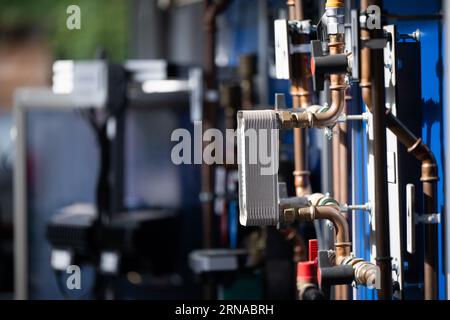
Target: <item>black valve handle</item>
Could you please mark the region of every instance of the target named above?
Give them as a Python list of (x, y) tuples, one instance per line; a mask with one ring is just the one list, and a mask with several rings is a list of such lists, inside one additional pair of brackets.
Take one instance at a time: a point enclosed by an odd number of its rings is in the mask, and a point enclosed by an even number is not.
[(328, 55), (324, 55), (322, 48), (322, 44), (320, 40), (312, 40), (311, 43), (311, 70), (313, 77), (313, 81), (314, 91), (323, 91), (324, 89), (325, 75), (330, 74), (344, 74), (348, 73), (349, 69), (348, 64), (348, 59), (346, 54)]

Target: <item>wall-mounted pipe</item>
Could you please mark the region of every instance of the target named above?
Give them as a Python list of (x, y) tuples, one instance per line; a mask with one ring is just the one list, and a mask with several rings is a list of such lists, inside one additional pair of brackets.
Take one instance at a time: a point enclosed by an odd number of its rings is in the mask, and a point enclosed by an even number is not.
[(302, 221), (308, 221), (312, 222), (318, 219), (323, 219), (331, 221), (335, 227), (336, 237), (334, 258), (332, 259), (335, 265), (351, 265), (354, 271), (354, 280), (359, 284), (369, 286), (375, 286), (379, 271), (378, 267), (373, 264), (362, 259), (356, 258), (351, 255), (351, 244), (349, 236), (349, 227), (347, 221), (340, 212), (338, 205), (330, 205), (318, 206), (313, 204), (309, 207), (298, 209), (298, 219)]
[[(342, 203), (348, 203), (348, 160), (347, 123), (338, 123), (333, 130), (333, 192), (337, 200)], [(343, 111), (346, 112), (346, 105)]]
[[(292, 66), (291, 79), (291, 88), (290, 92), (292, 97), (293, 109), (309, 108), (311, 101), (311, 95), (310, 72), (307, 61), (308, 57), (306, 53), (299, 53), (292, 54), (291, 62)], [(294, 177), (294, 183), (297, 197), (300, 197), (311, 194), (310, 177), (310, 173), (308, 170), (308, 165), (306, 147), (307, 143), (306, 138), (306, 133), (304, 128), (294, 128), (294, 149), (295, 169), (293, 173)], [(289, 14), (289, 20), (295, 20), (300, 21), (304, 19), (303, 10), (303, 0), (289, 0), (287, 3)], [(292, 34), (291, 39), (293, 45), (301, 45), (309, 43), (309, 36), (305, 34)]]
[[(362, 74), (361, 85), (363, 98), (369, 110), (373, 113), (374, 149), (375, 185), (375, 210), (377, 263), (381, 271), (381, 288), (379, 291), (379, 298), (388, 300), (392, 299), (392, 265), (390, 251), (389, 219), (387, 187), (387, 177), (386, 128), (385, 101), (384, 72), (384, 53), (382, 49), (373, 50), (369, 48), (364, 47), (361, 52)], [(381, 38), (383, 35), (383, 29), (368, 30), (363, 28), (361, 32), (361, 39), (366, 40), (373, 38)], [(361, 0), (361, 11), (365, 13), (370, 5), (376, 5), (382, 8), (382, 1), (376, 0)]]
[[(204, 87), (206, 94), (203, 103), (202, 128), (203, 132), (211, 128), (216, 128), (216, 118), (217, 106), (220, 102), (207, 98), (210, 92), (218, 92), (217, 81), (217, 70), (215, 62), (216, 46), (216, 18), (228, 5), (230, 1), (226, 0), (213, 1), (205, 0), (204, 5), (203, 27), (204, 29), (204, 50), (203, 65)], [(202, 207), (202, 239), (204, 248), (212, 248), (214, 245), (213, 231), (214, 225), (214, 179), (215, 167), (203, 163), (201, 167), (201, 190), (200, 199)], [(214, 281), (210, 280), (204, 284), (203, 290), (205, 299), (210, 299), (214, 298), (216, 294)], [(202, 153), (208, 144), (204, 141)]]
[[(204, 2), (204, 18), (203, 22), (205, 39), (204, 40), (204, 60), (203, 71), (206, 91), (212, 92), (213, 91), (217, 92), (216, 67), (215, 61), (216, 35), (216, 17), (226, 8), (230, 1), (224, 0), (213, 2), (206, 0)], [(202, 213), (203, 239), (203, 246), (210, 249), (213, 245), (213, 236), (212, 228), (213, 224), (214, 178), (214, 167), (203, 163), (201, 170), (201, 183), (202, 187), (201, 191)], [(215, 127), (216, 119), (216, 112), (218, 101), (212, 101), (205, 98), (203, 107), (202, 128), (204, 132), (209, 129)], [(203, 148), (207, 147), (207, 143), (204, 143)]]
[[(386, 125), (396, 136), (399, 141), (407, 148), (409, 152), (422, 162), (422, 175), (421, 180), (423, 184), (424, 202), (425, 213), (430, 214), (436, 213), (436, 184), (439, 179), (437, 171), (437, 166), (435, 158), (430, 149), (418, 138), (398, 119), (388, 110), (386, 110)], [(437, 245), (438, 241), (437, 236), (437, 225), (427, 225), (425, 228), (425, 260), (424, 267), (425, 299), (432, 300), (437, 298)], [(372, 93), (372, 75), (371, 70), (372, 54), (370, 49), (365, 47), (361, 49), (361, 60), (362, 64), (361, 73), (361, 85), (363, 99), (369, 111), (373, 113)], [(369, 5), (377, 5), (379, 1), (361, 0), (361, 10), (365, 11)], [(371, 36), (370, 31), (366, 29), (361, 29), (361, 40), (369, 40)]]
[[(361, 65), (361, 79), (360, 84), (363, 100), (370, 112), (372, 112), (372, 100), (371, 65), (371, 52), (370, 48), (363, 46), (360, 51)], [(360, 32), (361, 37), (361, 41), (366, 41), (370, 40), (370, 32), (368, 29), (362, 28)], [(370, 5), (368, 0), (361, 0), (361, 11), (366, 11), (369, 5)]]
[[(342, 140), (342, 135), (341, 124), (339, 123), (333, 128), (332, 149), (333, 150), (332, 157), (333, 169), (332, 173), (333, 177), (333, 194), (337, 201), (344, 203), (348, 202), (342, 198), (343, 188), (343, 184), (344, 176), (342, 171), (343, 167), (341, 161), (345, 154), (343, 154), (344, 150)], [(344, 285), (339, 285), (334, 288), (334, 300), (348, 300), (348, 287)], [(347, 186), (344, 187), (347, 188)]]
[(392, 299), (392, 266), (390, 249), (389, 208), (388, 202), (387, 167), (387, 148), (385, 106), (384, 65), (384, 61), (383, 50), (374, 50), (372, 58), (372, 66), (373, 70), (372, 81), (373, 122), (374, 142), (374, 146), (373, 150), (374, 158), (375, 194), (375, 213), (377, 257), (376, 256), (377, 263), (381, 270), (381, 288), (379, 291), (379, 298), (386, 300)]
[[(395, 134), (398, 139), (417, 160), (421, 161), (421, 179), (423, 188), (424, 210), (424, 214), (433, 214), (437, 213), (436, 198), (436, 187), (439, 180), (437, 163), (433, 153), (423, 142), (421, 138), (417, 138), (401, 121), (392, 114), (390, 110), (386, 110), (386, 116), (388, 128)], [(438, 281), (437, 277), (438, 265), (438, 228), (436, 224), (427, 224), (425, 227), (425, 251), (424, 272), (425, 300), (435, 300), (438, 296)]]
[[(343, 74), (330, 74), (330, 84), (331, 104), (327, 109), (318, 110), (309, 108), (303, 112), (295, 114), (295, 121), (299, 124), (295, 127), (307, 127), (311, 128), (316, 127), (324, 127), (332, 125), (335, 123), (342, 112), (344, 107), (344, 98), (346, 86), (345, 82), (345, 78)], [(329, 40), (328, 44), (330, 56), (343, 54), (345, 50), (345, 36), (344, 21), (340, 21), (339, 11), (344, 8), (344, 1), (334, 1), (328, 0), (326, 4), (326, 18), (332, 22), (331, 27), (328, 28)]]
[[(296, 125), (297, 127), (316, 128), (321, 128), (330, 126), (336, 123), (338, 118), (342, 114), (345, 103), (344, 102), (344, 98), (346, 87), (344, 75), (330, 75), (330, 82), (331, 106), (324, 111), (320, 111), (308, 109), (304, 112), (296, 113), (292, 113), (293, 118), (292, 120)], [(330, 54), (339, 54), (344, 52), (344, 48), (343, 35), (336, 35), (330, 38)]]
[[(347, 122), (337, 124), (337, 133), (332, 137), (336, 141), (338, 153), (333, 155), (334, 170), (338, 170), (333, 172), (334, 178), (332, 179), (338, 179), (337, 184), (338, 189), (334, 191), (335, 196), (340, 203), (348, 203), (348, 176), (349, 172), (348, 167), (348, 150)], [(350, 296), (349, 286), (344, 285), (336, 287), (336, 299), (341, 300), (349, 300)], [(346, 114), (347, 110), (347, 96), (345, 100), (343, 113)], [(347, 213), (340, 213), (347, 219), (348, 219)]]
[[(291, 89), (291, 94), (293, 98), (293, 113), (284, 113), (285, 118), (281, 115), (282, 122), (294, 128), (295, 184), (297, 196), (303, 196), (311, 193), (309, 178), (310, 174), (307, 170), (305, 128), (333, 126), (345, 108), (345, 93), (346, 87), (344, 74), (330, 74), (330, 85), (331, 105), (327, 108), (310, 108), (311, 102), (309, 88), (309, 72), (305, 53), (295, 54), (292, 62)], [(344, 21), (340, 18), (341, 11), (344, 7), (344, 2), (328, 0), (326, 4), (327, 16), (326, 23), (330, 22), (328, 47), (330, 56), (343, 54), (345, 50), (344, 31)], [(340, 198), (341, 193), (345, 198), (347, 184), (346, 170), (342, 171), (341, 161), (347, 162), (346, 144), (339, 133), (334, 139), (333, 158), (333, 179), (335, 196)], [(303, 2), (289, 0), (287, 4), (289, 9), (289, 20), (302, 20), (304, 15), (300, 11)], [(308, 39), (303, 35), (295, 35), (292, 40), (293, 44), (298, 45), (305, 43)], [(339, 154), (342, 149), (342, 158)], [(346, 297), (343, 292), (341, 296)], [(341, 185), (341, 180), (345, 186)], [(345, 125), (343, 127), (345, 133)]]
[[(344, 215), (342, 215), (339, 202), (335, 199), (324, 195), (319, 193), (316, 193), (309, 196), (308, 199), (311, 205), (309, 210), (313, 210), (318, 209), (311, 217), (316, 218), (311, 220), (313, 221), (316, 219), (323, 220), (323, 219), (328, 220), (334, 224), (336, 236), (335, 243), (337, 243), (339, 247), (344, 247), (344, 250), (337, 250), (337, 252), (343, 252), (341, 256), (339, 253), (336, 255), (344, 257), (350, 253), (351, 247), (348, 223)], [(305, 212), (307, 212), (308, 208), (305, 208)]]
[[(348, 127), (347, 123), (339, 123), (339, 138), (340, 146), (339, 153), (340, 175), (340, 198), (337, 200), (343, 203), (348, 203), (349, 199), (349, 192), (348, 194), (349, 186), (349, 161), (348, 138)], [(348, 109), (349, 109), (347, 105), (350, 102), (351, 98), (350, 96), (346, 95), (345, 99), (345, 103), (344, 114), (346, 114)]]
[(337, 125), (333, 128), (332, 149), (332, 162), (333, 166), (332, 171), (333, 188), (332, 192), (335, 198), (339, 201), (341, 201), (340, 196), (340, 187), (341, 185), (340, 180), (341, 176), (339, 172), (339, 163), (340, 143), (339, 138), (340, 130), (339, 125)]
[(298, 214), (300, 219), (311, 222), (315, 220), (328, 220), (332, 222), (335, 227), (336, 235), (335, 247), (336, 253), (336, 264), (340, 264), (344, 258), (349, 256), (351, 251), (351, 244), (349, 235), (349, 231), (348, 222), (341, 213), (338, 207), (329, 205), (325, 206), (317, 206), (313, 205), (306, 208), (300, 208)]
[[(347, 197), (348, 181), (347, 155), (346, 130), (346, 123), (339, 123), (334, 127), (333, 144), (333, 180), (334, 185), (333, 192), (334, 196), (339, 202), (344, 203), (348, 201)], [(326, 6), (326, 11), (327, 23), (336, 24), (338, 26), (328, 25), (330, 56), (345, 53), (345, 42), (344, 13), (338, 10), (344, 10), (344, 1), (327, 1)], [(337, 106), (338, 116), (345, 111), (346, 106), (345, 101), (345, 95), (346, 87), (344, 74), (332, 74), (330, 77), (330, 88), (332, 95), (332, 107)], [(349, 296), (348, 286), (344, 285), (340, 285), (335, 288), (335, 300), (348, 300)], [(345, 214), (340, 213), (345, 220), (347, 218)], [(335, 121), (334, 115), (332, 118)]]

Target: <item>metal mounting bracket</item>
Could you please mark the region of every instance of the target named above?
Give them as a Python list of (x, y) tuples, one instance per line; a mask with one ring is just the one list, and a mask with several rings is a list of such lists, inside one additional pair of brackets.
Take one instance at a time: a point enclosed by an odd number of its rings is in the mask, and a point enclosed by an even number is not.
[(416, 224), (420, 224), (418, 223), (425, 224), (440, 224), (441, 222), (441, 215), (440, 213), (437, 213), (433, 214), (416, 214)]

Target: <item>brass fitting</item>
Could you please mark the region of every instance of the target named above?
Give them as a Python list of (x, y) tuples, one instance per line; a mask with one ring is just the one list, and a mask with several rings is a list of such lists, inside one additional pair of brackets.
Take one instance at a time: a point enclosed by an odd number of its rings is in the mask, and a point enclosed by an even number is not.
[(280, 128), (285, 129), (292, 129), (296, 127), (296, 121), (291, 111), (277, 111), (278, 120), (280, 124)]
[(326, 3), (326, 8), (344, 8), (345, 4), (344, 5), (344, 0), (328, 0)]
[[(349, 230), (347, 221), (343, 215), (339, 212), (339, 206), (334, 199), (328, 198), (320, 194), (313, 194), (310, 201), (317, 204), (326, 201), (337, 204), (325, 205), (322, 206), (312, 205), (308, 207), (297, 209), (297, 220), (307, 222), (311, 222), (317, 219), (326, 219), (330, 221), (334, 224), (336, 231), (335, 251), (331, 260), (332, 260), (335, 265), (349, 265), (353, 267), (354, 271), (354, 277), (357, 284), (363, 285), (369, 287), (374, 288), (380, 271), (377, 266), (363, 259), (353, 257), (351, 254), (351, 243), (349, 240)], [(291, 220), (295, 210), (289, 212)]]
[(284, 224), (289, 225), (293, 224), (296, 220), (297, 213), (295, 208), (288, 208), (283, 210), (283, 215), (282, 220)]
[(298, 210), (298, 214), (297, 219), (302, 222), (313, 222), (315, 219), (315, 206), (309, 206), (311, 207), (302, 208)]
[(375, 288), (380, 271), (378, 267), (374, 264), (366, 261), (363, 259), (349, 256), (340, 262), (341, 265), (351, 265), (354, 270), (354, 277), (357, 284), (366, 286), (370, 288)]
[(438, 172), (438, 168), (436, 162), (432, 160), (426, 160), (428, 161), (423, 161), (421, 167), (421, 182), (435, 182), (439, 180)]
[(294, 111), (277, 111), (278, 118), (280, 125), (280, 129), (307, 128), (311, 128), (315, 127), (314, 113), (309, 111), (298, 112)]

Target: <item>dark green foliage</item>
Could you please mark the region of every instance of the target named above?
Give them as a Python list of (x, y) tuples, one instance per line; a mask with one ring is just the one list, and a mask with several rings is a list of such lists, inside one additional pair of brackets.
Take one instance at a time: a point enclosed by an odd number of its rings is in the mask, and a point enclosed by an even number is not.
[[(105, 49), (111, 59), (115, 61), (120, 61), (126, 58), (128, 53), (129, 13), (131, 1), (123, 0), (0, 0), (0, 34), (4, 30), (24, 29), (24, 28), (42, 32), (46, 34), (54, 50), (55, 59), (89, 59), (93, 58), (97, 49), (101, 48)], [(73, 4), (78, 5), (81, 9), (81, 30), (68, 30), (66, 26), (66, 20), (68, 16), (66, 12), (67, 7)]]

